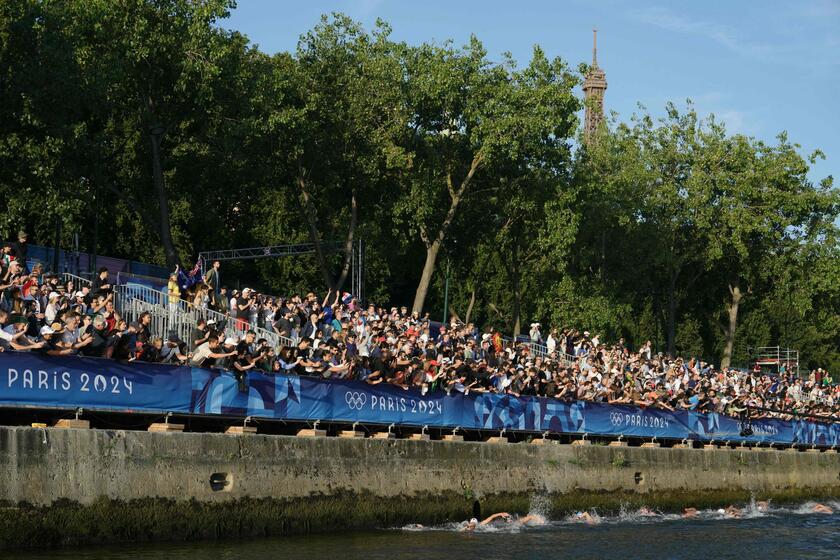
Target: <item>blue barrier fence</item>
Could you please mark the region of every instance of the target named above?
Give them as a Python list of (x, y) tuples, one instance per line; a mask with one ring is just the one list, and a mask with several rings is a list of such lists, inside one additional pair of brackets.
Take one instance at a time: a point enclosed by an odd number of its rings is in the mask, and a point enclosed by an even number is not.
[(297, 421), (351, 422), (421, 426), (449, 429), (544, 432), (669, 439), (684, 439), (831, 446), (840, 445), (840, 424), (764, 419), (752, 420), (753, 435), (743, 436), (739, 420), (725, 415), (622, 406), (585, 402), (562, 402), (555, 399), (491, 394), (448, 395), (440, 391), (424, 395), (385, 384), (372, 386), (358, 381), (323, 380), (309, 377), (248, 373), (247, 391), (240, 391), (234, 375), (228, 371), (140, 363), (124, 364), (108, 360), (46, 357), (31, 353), (0, 353), (0, 406), (54, 407), (137, 412), (249, 416)]
[[(71, 251), (59, 250), (58, 257), (58, 269), (51, 272), (67, 272), (75, 274), (90, 272), (95, 268), (106, 267), (110, 273), (115, 275), (120, 272), (150, 277), (157, 277), (165, 281), (168, 277), (169, 272), (167, 268), (140, 262), (101, 255), (94, 256), (88, 253)], [(55, 248), (29, 244), (28, 249), (28, 258), (27, 262), (30, 269), (37, 263), (45, 264), (47, 269), (51, 271), (55, 253)]]

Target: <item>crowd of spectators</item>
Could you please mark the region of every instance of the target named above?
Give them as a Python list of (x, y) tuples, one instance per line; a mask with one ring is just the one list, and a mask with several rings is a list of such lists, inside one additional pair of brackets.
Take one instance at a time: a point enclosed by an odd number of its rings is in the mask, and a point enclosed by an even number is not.
[[(405, 308), (365, 306), (349, 295), (330, 291), (322, 299), (311, 293), (283, 298), (262, 295), (248, 289), (229, 291), (221, 285), (218, 262), (205, 275), (176, 271), (169, 283), (170, 305), (186, 300), (194, 308), (211, 309), (246, 328), (242, 338), (226, 335), (225, 325), (199, 315), (189, 340), (181, 340), (175, 331), (152, 333), (150, 313), (140, 314), (135, 322), (127, 323), (115, 308), (107, 270), (102, 269), (90, 287), (78, 287), (38, 270), (28, 271), (7, 247), (0, 276), (0, 349), (29, 350), (54, 355), (78, 355), (223, 368), (233, 371), (243, 384), (250, 370), (313, 376), (329, 379), (354, 379), (370, 384), (387, 383), (407, 391), (463, 393), (478, 392), (502, 393), (517, 396), (541, 396), (568, 401), (580, 400), (679, 410), (792, 418), (793, 413), (840, 420), (840, 385), (833, 385), (831, 375), (819, 369), (803, 380), (790, 371), (772, 375), (756, 370), (720, 369), (697, 358), (674, 357), (655, 352), (649, 340), (634, 350), (622, 339), (609, 345), (597, 335), (573, 329), (551, 329), (544, 339), (539, 322), (531, 324), (528, 340), (517, 343), (506, 342), (498, 331), (455, 321), (443, 326)], [(264, 328), (293, 342), (276, 347), (255, 332)]]

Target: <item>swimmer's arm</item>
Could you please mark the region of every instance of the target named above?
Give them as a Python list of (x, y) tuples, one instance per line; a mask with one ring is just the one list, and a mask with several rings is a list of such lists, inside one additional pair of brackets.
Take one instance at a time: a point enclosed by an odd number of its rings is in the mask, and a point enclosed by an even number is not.
[(496, 513), (490, 516), (484, 520), (480, 522), (480, 525), (483, 526), (488, 524), (501, 517), (506, 518), (510, 518), (510, 514), (505, 512), (499, 512), (501, 513)]

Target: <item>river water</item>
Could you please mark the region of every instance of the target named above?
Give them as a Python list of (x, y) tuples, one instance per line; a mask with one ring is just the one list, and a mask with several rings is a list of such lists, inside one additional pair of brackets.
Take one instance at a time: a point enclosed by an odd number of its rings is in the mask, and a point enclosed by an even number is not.
[(542, 526), (523, 527), (513, 523), (498, 523), (470, 533), (460, 531), (461, 523), (427, 528), (407, 527), (362, 532), (205, 543), (145, 544), (79, 548), (33, 552), (0, 553), (3, 558), (26, 560), (252, 560), (335, 558), (341, 560), (393, 560), (532, 559), (698, 559), (707, 560), (728, 558), (747, 559), (840, 559), (840, 503), (828, 502), (835, 514), (816, 514), (811, 511), (812, 503), (760, 512), (754, 506), (746, 505), (742, 519), (732, 519), (714, 510), (700, 512), (699, 518), (683, 519), (677, 515), (657, 515), (649, 517), (630, 512), (613, 517), (599, 517), (593, 512), (597, 524), (590, 525), (570, 519), (553, 520)]

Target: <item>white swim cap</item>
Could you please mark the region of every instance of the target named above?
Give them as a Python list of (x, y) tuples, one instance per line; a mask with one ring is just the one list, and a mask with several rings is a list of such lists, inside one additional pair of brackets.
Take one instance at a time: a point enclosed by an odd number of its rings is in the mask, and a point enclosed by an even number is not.
[(476, 518), (471, 518), (469, 522), (471, 524), (478, 524), (478, 519)]

